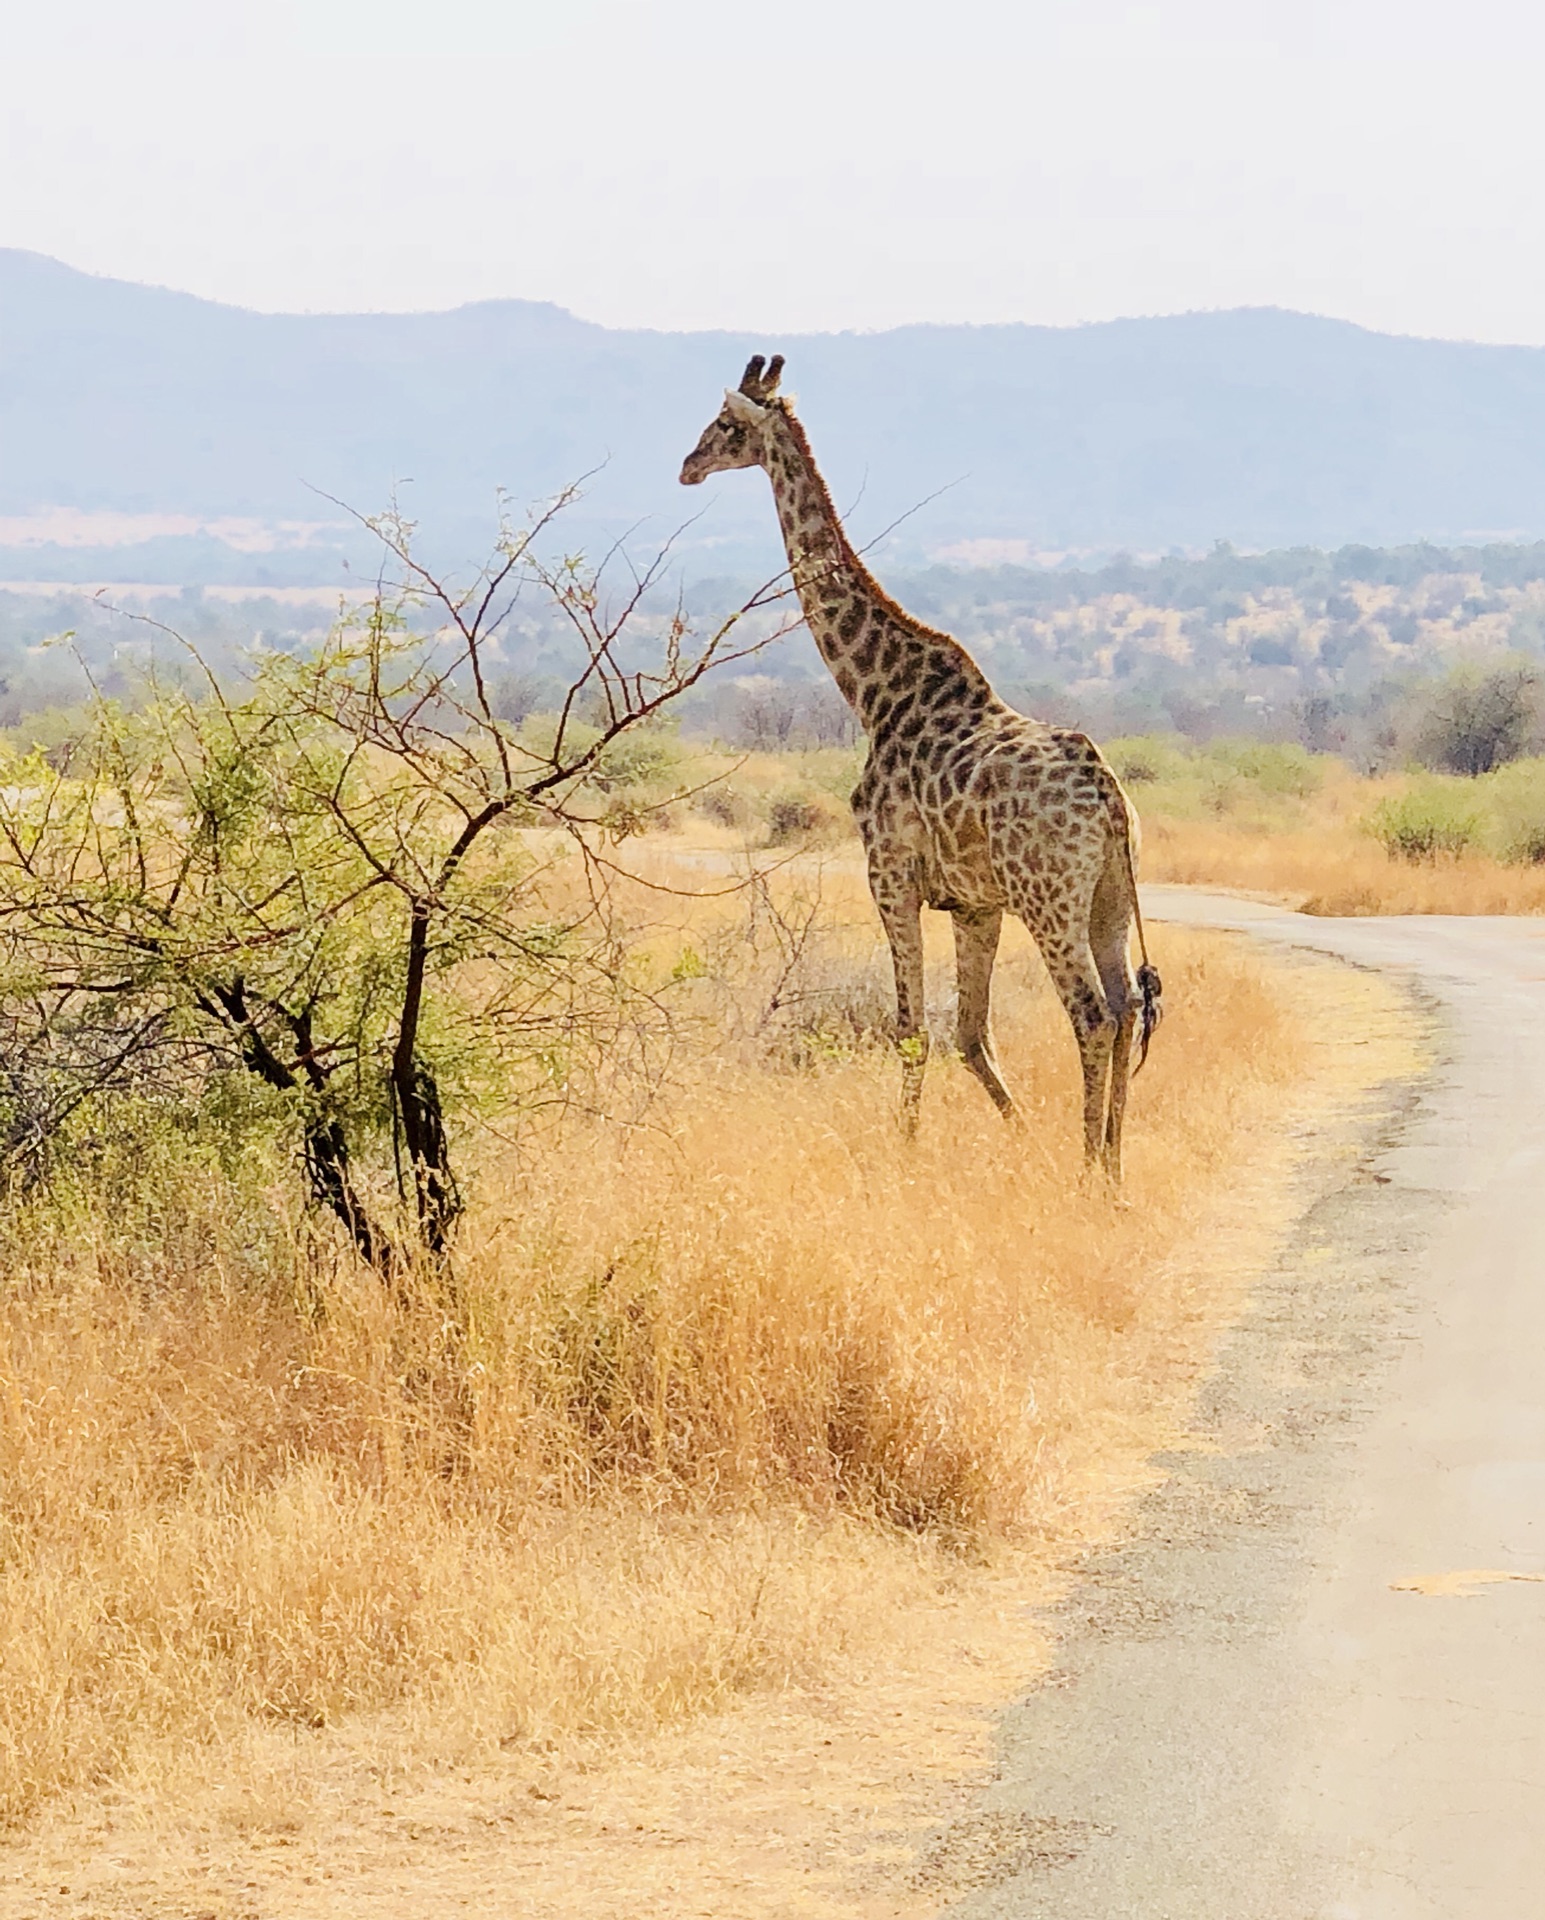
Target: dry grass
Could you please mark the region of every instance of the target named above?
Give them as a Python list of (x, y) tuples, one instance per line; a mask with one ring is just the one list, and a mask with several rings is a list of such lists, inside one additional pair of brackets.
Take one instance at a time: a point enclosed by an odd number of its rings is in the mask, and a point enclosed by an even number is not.
[[(328, 1280), (326, 1316), (313, 1311), (316, 1247), (275, 1186), (250, 1192), (196, 1153), (156, 1166), (133, 1193), (53, 1195), (9, 1216), (0, 1349), (0, 1811), (55, 1835), (110, 1809), (156, 1833), (195, 1808), (246, 1833), (293, 1830), (341, 1768), (355, 1795), (443, 1775), (522, 1781), (747, 1699), (810, 1699), (883, 1666), (1013, 1551), (1019, 1584), (1104, 1526), (1172, 1426), (1239, 1285), (1187, 1256), (1198, 1224), (1238, 1180), (1238, 1153), (1291, 1154), (1266, 1121), (1303, 1075), (1309, 1023), (1256, 959), (1215, 936), (1156, 930), (1171, 1016), (1134, 1098), (1127, 1207), (1085, 1181), (1076, 1162), (1073, 1048), (1025, 940), (1007, 944), (998, 1017), (1006, 1070), (1027, 1098), (1026, 1131), (1005, 1130), (972, 1080), (948, 1059), (931, 1072), (922, 1138), (909, 1150), (896, 1139), (889, 1050), (846, 1031), (792, 1055), (765, 1009), (782, 964), (767, 925), (746, 927), (743, 902), (653, 905), (656, 963), (691, 952), (696, 1004), (670, 1088), (644, 1125), (572, 1118), (560, 1134), (488, 1157), (464, 1233), (458, 1308), (429, 1291), (404, 1308), (345, 1265)], [(805, 965), (863, 997), (875, 947), (850, 881), (830, 882)], [(1018, 1627), (1013, 1665), (1041, 1644)]]
[(1345, 819), (1331, 815), (1316, 826), (1262, 831), (1221, 822), (1170, 819), (1145, 810), (1143, 875), (1148, 880), (1228, 888), (1268, 896), (1303, 911), (1324, 915), (1448, 914), (1536, 914), (1545, 912), (1545, 868), (1505, 864), (1479, 852), (1422, 862), (1391, 859), (1378, 844)]
[[(1538, 815), (1545, 800), (1541, 761), (1518, 762), (1476, 782), (1417, 773), (1363, 778), (1339, 760), (1290, 749), (1221, 744), (1191, 749), (1141, 740), (1112, 743), (1116, 765), (1125, 769), (1142, 819), (1144, 879), (1225, 888), (1256, 894), (1317, 915), (1545, 913), (1545, 866), (1537, 863)], [(1381, 814), (1409, 812), (1421, 818), (1462, 818), (1469, 846), (1416, 859), (1392, 856), (1374, 832)]]

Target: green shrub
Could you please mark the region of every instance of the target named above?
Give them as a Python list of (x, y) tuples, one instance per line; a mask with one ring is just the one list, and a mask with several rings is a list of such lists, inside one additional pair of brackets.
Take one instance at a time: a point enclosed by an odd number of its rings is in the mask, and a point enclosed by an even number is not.
[(1161, 736), (1134, 736), (1110, 740), (1104, 747), (1105, 757), (1124, 784), (1137, 785), (1182, 778), (1194, 769), (1194, 760), (1172, 741)]
[(1481, 838), (1484, 822), (1480, 807), (1445, 787), (1433, 784), (1416, 787), (1380, 802), (1361, 823), (1363, 829), (1377, 839), (1391, 859), (1402, 859), (1412, 863), (1436, 861), (1440, 856), (1454, 856), (1473, 848)]
[(633, 788), (669, 782), (676, 778), (682, 762), (682, 752), (672, 727), (648, 724), (639, 726), (615, 740), (604, 749), (597, 763), (593, 782), (603, 789)]
[(1262, 792), (1274, 796), (1304, 799), (1312, 797), (1323, 784), (1323, 767), (1319, 760), (1300, 745), (1293, 743), (1248, 742), (1244, 743), (1219, 743), (1212, 755)]
[[(614, 740), (601, 751), (588, 775), (588, 784), (602, 793), (673, 783), (678, 777), (684, 756), (673, 725), (663, 721), (640, 724)], [(529, 717), (520, 729), (521, 742), (543, 759), (554, 752), (559, 730), (558, 716), (541, 711)], [(563, 724), (562, 737), (566, 759), (587, 751), (601, 736), (601, 729), (571, 715)]]
[(1490, 843), (1500, 858), (1514, 865), (1545, 865), (1545, 760), (1534, 759), (1517, 761), (1477, 782), (1491, 823)]
[(1105, 755), (1120, 779), (1129, 786), (1152, 786), (1164, 789), (1160, 803), (1166, 811), (1198, 812), (1222, 816), (1252, 802), (1307, 799), (1319, 790), (1323, 780), (1323, 762), (1298, 744), (1229, 740), (1193, 745), (1158, 735), (1117, 738), (1105, 743)]

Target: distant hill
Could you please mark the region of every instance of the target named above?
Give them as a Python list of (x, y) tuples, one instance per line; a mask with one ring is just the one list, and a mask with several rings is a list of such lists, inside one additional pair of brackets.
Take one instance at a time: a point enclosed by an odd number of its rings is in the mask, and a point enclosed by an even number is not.
[[(766, 489), (749, 476), (729, 476), (690, 496), (674, 485), (680, 460), (750, 350), (781, 349), (822, 462), (861, 539), (918, 507), (888, 543), (892, 561), (1206, 548), (1219, 538), (1246, 548), (1545, 536), (1545, 351), (1386, 337), (1340, 322), (1265, 309), (1129, 320), (1078, 328), (917, 326), (870, 334), (762, 337), (607, 330), (548, 305), (506, 300), (423, 315), (263, 315), (79, 272), (35, 254), (0, 250), (0, 517), (51, 509), (321, 522), (335, 516), (306, 483), (370, 511), (401, 481), (408, 506), (464, 551), (500, 485), (522, 504), (599, 465), (579, 528), (591, 542), (647, 519), (645, 542), (699, 511), (686, 548), (694, 572), (740, 570), (773, 551)], [(0, 553), (5, 578), (296, 582), (334, 579), (345, 540), (324, 531), (309, 547), (242, 553), (204, 534), (160, 538), (142, 550), (35, 546)]]

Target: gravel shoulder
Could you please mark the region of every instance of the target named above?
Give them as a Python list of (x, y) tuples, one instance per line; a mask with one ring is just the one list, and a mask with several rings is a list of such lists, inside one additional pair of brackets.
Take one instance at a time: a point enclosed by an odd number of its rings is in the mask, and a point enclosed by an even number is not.
[(1392, 1091), (1364, 1120), (1350, 1157), (1310, 1160), (1296, 1227), (1230, 1338), (1196, 1412), (1193, 1443), (1162, 1461), (1168, 1477), (1141, 1502), (1123, 1545), (1090, 1557), (1064, 1611), (1056, 1668), (1007, 1719), (987, 1817), (1019, 1835), (1018, 1870), (949, 1909), (971, 1920), (1524, 1920), (1539, 1912), (1545, 1873), (1545, 1538), (1545, 1287), (1545, 923), (1516, 919), (1313, 919), (1243, 900), (1155, 887), (1144, 892), (1150, 917), (1221, 927), (1394, 975), (1429, 1009), (1441, 1063), (1415, 1091)]

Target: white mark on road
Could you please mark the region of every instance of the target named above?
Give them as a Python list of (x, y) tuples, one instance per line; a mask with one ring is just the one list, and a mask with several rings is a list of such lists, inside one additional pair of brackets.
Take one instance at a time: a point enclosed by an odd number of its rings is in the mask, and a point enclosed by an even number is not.
[(1494, 1569), (1471, 1569), (1412, 1576), (1390, 1582), (1391, 1590), (1415, 1592), (1432, 1597), (1474, 1597), (1485, 1586), (1508, 1582), (1545, 1583), (1545, 1573)]

